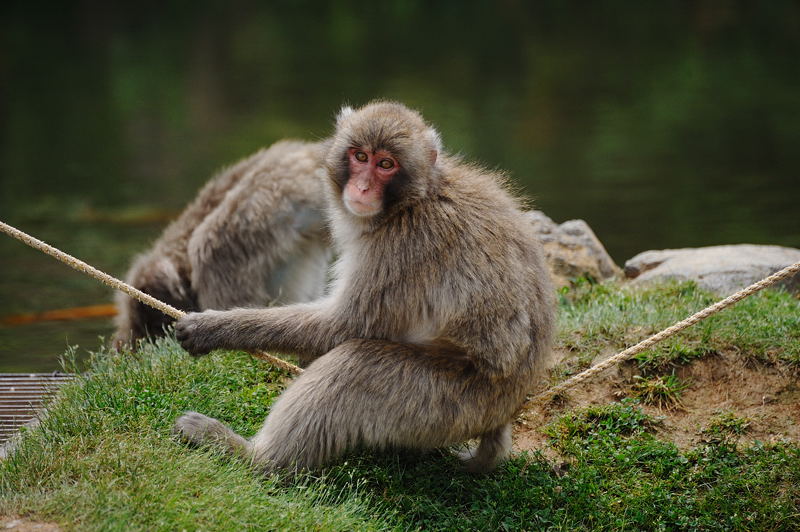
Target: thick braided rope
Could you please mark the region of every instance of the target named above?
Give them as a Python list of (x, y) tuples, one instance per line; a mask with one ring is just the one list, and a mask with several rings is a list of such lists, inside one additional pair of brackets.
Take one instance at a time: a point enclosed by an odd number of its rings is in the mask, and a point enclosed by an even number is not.
[(566, 391), (591, 378), (612, 366), (620, 363), (706, 318), (769, 286), (800, 272), (800, 261), (783, 269), (761, 280), (704, 309), (660, 332), (590, 368), (531, 398), (527, 404), (542, 404), (551, 398)]
[[(120, 290), (131, 297), (176, 319), (183, 317), (186, 313), (145, 293), (122, 281), (97, 269), (74, 257), (1, 221), (0, 222), (0, 230), (12, 237), (30, 246), (51, 256), (73, 268), (115, 289)], [(303, 370), (296, 366), (272, 355), (262, 352), (253, 352), (253, 356), (271, 363), (294, 374), (300, 374)]]

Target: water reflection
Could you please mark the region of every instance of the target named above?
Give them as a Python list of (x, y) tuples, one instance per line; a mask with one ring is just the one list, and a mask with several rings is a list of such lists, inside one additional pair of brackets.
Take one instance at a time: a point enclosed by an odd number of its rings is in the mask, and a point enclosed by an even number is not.
[[(643, 249), (748, 242), (800, 246), (800, 218), (797, 214), (800, 153), (800, 9), (795, 2), (778, 1), (756, 5), (721, 1), (645, 3), (611, 2), (568, 9), (561, 1), (528, 3), (509, 0), (492, 4), (400, 2), (367, 6), (358, 2), (191, 3), (167, 2), (119, 7), (91, 0), (72, 7), (9, 2), (0, 7), (4, 56), (0, 66), (0, 216), (116, 275), (122, 275), (131, 256), (159, 234), (162, 222), (135, 213), (177, 211), (215, 169), (283, 136), (318, 138), (327, 134), (332, 113), (345, 101), (360, 103), (377, 96), (396, 98), (418, 108), (442, 131), (447, 147), (488, 165), (507, 169), (536, 204), (555, 219), (586, 218), (619, 263)], [(0, 315), (108, 301), (107, 289), (4, 237), (0, 239)], [(0, 371), (52, 369), (66, 341), (91, 348), (111, 329), (104, 320), (80, 323), (59, 323), (0, 330)]]

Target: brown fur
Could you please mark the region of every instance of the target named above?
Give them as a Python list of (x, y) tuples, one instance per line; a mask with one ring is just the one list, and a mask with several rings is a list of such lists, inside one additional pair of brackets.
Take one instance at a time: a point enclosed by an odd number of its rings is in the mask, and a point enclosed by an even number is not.
[[(205, 185), (196, 198), (168, 228), (149, 251), (135, 259), (127, 277), (128, 283), (184, 311), (193, 311), (308, 301), (322, 296), (330, 256), (329, 241), (324, 216), (325, 196), (321, 189), (325, 178), (322, 163), (326, 148), (324, 144), (293, 141), (282, 141), (247, 158), (221, 172)], [(171, 318), (120, 293), (117, 297), (118, 315), (114, 341), (116, 345), (131, 344), (142, 337), (162, 335), (164, 328), (172, 322)]]
[[(203, 354), (217, 348), (295, 352), (310, 365), (277, 400), (262, 429), (247, 442), (215, 420), (192, 412), (177, 420), (174, 431), (191, 443), (218, 442), (265, 468), (318, 468), (357, 446), (430, 448), (456, 444), (480, 436), (480, 445), (462, 455), (471, 471), (490, 471), (510, 451), (510, 422), (522, 403), (551, 340), (554, 318), (553, 292), (538, 242), (517, 201), (505, 190), (503, 177), (441, 153), (437, 133), (416, 113), (397, 103), (377, 102), (356, 111), (342, 110), (326, 161), (331, 178), (329, 215), (339, 256), (331, 293), (320, 301), (266, 309), (239, 309), (191, 314), (177, 322), (176, 333), (183, 346), (192, 354)], [(393, 193), (388, 185), (382, 213), (368, 218), (353, 216), (342, 203), (341, 192), (348, 177), (343, 151), (353, 146), (389, 149), (404, 169)]]

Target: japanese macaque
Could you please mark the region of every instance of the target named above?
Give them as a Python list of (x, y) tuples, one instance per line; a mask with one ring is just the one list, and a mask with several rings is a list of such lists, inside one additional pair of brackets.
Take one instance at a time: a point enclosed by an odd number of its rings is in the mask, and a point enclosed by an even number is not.
[[(208, 182), (195, 199), (165, 231), (151, 250), (135, 259), (126, 279), (129, 284), (181, 310), (192, 311), (302, 302), (319, 298), (323, 293), (331, 256), (330, 243), (324, 212), (326, 200), (323, 192), (325, 143), (282, 141), (247, 158), (221, 172)], [(118, 309), (114, 342), (116, 346), (133, 345), (140, 338), (160, 335), (173, 319), (119, 292), (116, 300)]]
[(216, 420), (191, 411), (176, 420), (174, 432), (190, 444), (217, 443), (268, 471), (318, 468), (354, 448), (436, 448), (480, 438), (479, 443), (461, 454), (469, 471), (484, 472), (493, 469), (511, 450), (511, 420), (527, 395), (550, 343), (554, 324), (554, 297), (543, 256), (531, 225), (523, 218), (520, 203), (505, 190), (504, 177), (443, 153), (439, 135), (419, 114), (397, 103), (378, 101), (356, 110), (345, 107), (339, 114), (327, 157), (330, 227), (338, 254), (331, 292), (315, 302), (263, 309), (239, 309), (188, 314), (176, 323), (177, 338), (189, 353), (200, 356), (214, 349), (270, 350), (295, 353), (309, 366), (277, 400), (259, 433), (247, 441)]

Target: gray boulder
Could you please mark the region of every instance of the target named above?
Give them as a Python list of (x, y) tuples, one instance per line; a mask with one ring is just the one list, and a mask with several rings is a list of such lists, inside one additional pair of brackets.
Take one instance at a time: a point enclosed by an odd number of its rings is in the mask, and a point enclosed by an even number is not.
[(558, 225), (541, 211), (530, 211), (526, 214), (537, 232), (542, 243), (554, 283), (558, 286), (568, 286), (571, 279), (587, 275), (599, 280), (622, 276), (622, 271), (613, 261), (602, 244), (587, 223), (582, 220), (570, 220)]
[[(643, 252), (626, 261), (624, 271), (626, 277), (638, 283), (658, 279), (695, 280), (700, 287), (721, 295), (729, 295), (785, 267), (800, 261), (800, 249), (776, 246), (742, 244), (678, 249), (656, 250)], [(794, 292), (800, 291), (800, 274), (781, 282), (781, 285)]]

